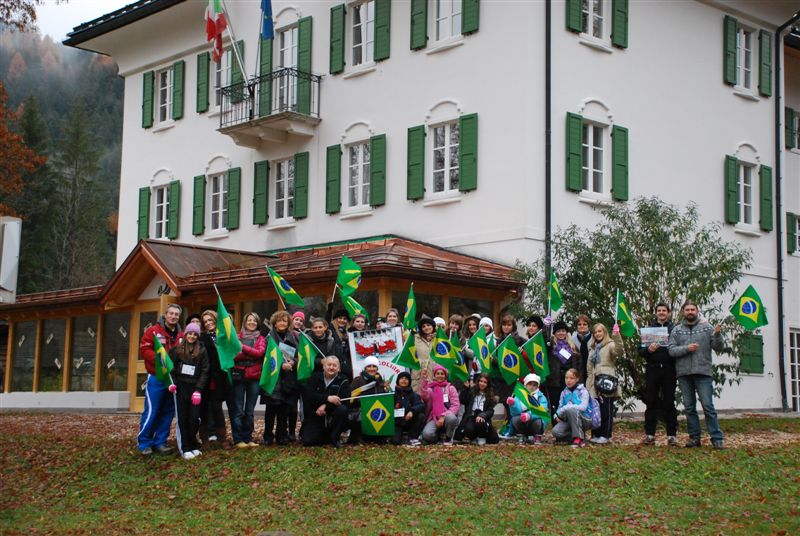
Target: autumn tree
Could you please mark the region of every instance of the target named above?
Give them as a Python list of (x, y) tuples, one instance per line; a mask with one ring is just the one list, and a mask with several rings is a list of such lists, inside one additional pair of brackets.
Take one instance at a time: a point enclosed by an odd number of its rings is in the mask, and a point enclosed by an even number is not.
[[(36, 6), (43, 4), (43, 0), (3, 0), (0, 3), (0, 23), (20, 31), (26, 31), (34, 29), (37, 16), (36, 11)], [(56, 4), (66, 2), (66, 0), (56, 0)]]

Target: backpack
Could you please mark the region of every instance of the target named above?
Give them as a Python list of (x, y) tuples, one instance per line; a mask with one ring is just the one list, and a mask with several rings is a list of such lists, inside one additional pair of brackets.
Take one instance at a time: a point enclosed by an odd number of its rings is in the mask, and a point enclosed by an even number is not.
[(601, 415), (600, 406), (596, 398), (595, 398), (590, 395), (589, 398), (589, 410), (591, 417), (592, 429), (596, 429), (600, 427), (601, 423)]

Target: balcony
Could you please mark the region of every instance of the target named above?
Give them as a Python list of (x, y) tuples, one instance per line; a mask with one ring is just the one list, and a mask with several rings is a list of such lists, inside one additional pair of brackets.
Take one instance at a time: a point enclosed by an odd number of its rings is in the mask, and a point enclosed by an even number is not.
[(250, 80), (236, 83), (221, 89), (220, 124), (219, 132), (230, 136), (237, 145), (258, 148), (262, 142), (277, 143), (286, 143), (290, 135), (305, 137), (312, 137), (317, 125), (321, 120), (319, 114), (320, 84), (321, 76), (299, 71), (293, 68), (283, 68)]

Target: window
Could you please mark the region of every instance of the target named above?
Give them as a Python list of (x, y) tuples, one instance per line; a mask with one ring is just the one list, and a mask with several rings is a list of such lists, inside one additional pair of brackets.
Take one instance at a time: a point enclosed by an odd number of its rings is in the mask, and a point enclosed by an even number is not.
[(796, 412), (800, 411), (800, 330), (794, 329), (789, 329), (789, 347), (790, 355), (789, 362), (790, 386), (790, 395), (792, 410)]
[(462, 0), (435, 0), (435, 39), (438, 41), (461, 35)]
[(230, 85), (231, 81), (232, 49), (229, 48), (223, 52), (219, 62), (214, 62), (214, 106), (220, 106), (222, 102), (222, 96), (221, 89)]
[(602, 194), (607, 190), (604, 179), (605, 163), (606, 128), (589, 122), (584, 122), (582, 129), (582, 187), (584, 191)]
[(792, 147), (800, 149), (800, 114), (794, 112), (792, 120), (792, 132), (793, 142)]
[[(280, 32), (278, 40), (279, 49), (278, 58), (278, 68), (297, 68), (298, 62), (298, 27), (295, 26)], [(277, 91), (275, 95), (275, 102), (274, 111), (280, 111), (295, 110), (297, 107), (297, 78), (292, 75), (283, 75), (278, 78), (277, 83)]]
[(169, 68), (157, 72), (156, 76), (157, 90), (157, 122), (162, 123), (172, 119), (173, 75), (173, 69)]
[(294, 211), (294, 191), (295, 163), (294, 159), (288, 159), (276, 163), (275, 194), (275, 214), (277, 220), (285, 220), (293, 217)]
[(224, 229), (227, 216), (228, 186), (228, 173), (222, 173), (209, 176), (210, 224), (210, 231), (216, 231)]
[(348, 163), (347, 208), (359, 208), (368, 207), (370, 203), (370, 142), (365, 142), (347, 146)]
[(739, 26), (736, 37), (737, 76), (738, 85), (749, 90), (753, 90), (753, 75), (752, 71), (753, 61), (753, 52), (754, 32), (743, 27)]
[(154, 212), (155, 216), (154, 223), (155, 226), (154, 231), (153, 238), (158, 239), (163, 239), (167, 238), (167, 234), (169, 213), (169, 188), (165, 186), (154, 188)]
[(605, 2), (602, 0), (582, 0), (582, 32), (598, 39), (604, 39), (603, 31), (604, 27), (604, 16), (603, 11)]
[(755, 166), (743, 162), (739, 162), (738, 167), (738, 192), (739, 218), (739, 223), (749, 225), (753, 225), (753, 180), (755, 173)]
[(455, 121), (432, 127), (433, 135), (433, 193), (439, 193), (458, 192), (460, 175), (459, 171), (459, 123)]
[(375, 2), (372, 0), (351, 7), (352, 19), (352, 42), (351, 46), (352, 54), (352, 65), (356, 66), (374, 61), (375, 21)]
[(740, 232), (757, 236), (757, 230), (769, 232), (774, 228), (773, 188), (772, 173), (772, 168), (759, 162), (759, 157), (754, 147), (746, 143), (740, 145), (736, 155), (725, 155), (725, 192), (724, 203), (725, 221), (730, 224), (735, 225)]

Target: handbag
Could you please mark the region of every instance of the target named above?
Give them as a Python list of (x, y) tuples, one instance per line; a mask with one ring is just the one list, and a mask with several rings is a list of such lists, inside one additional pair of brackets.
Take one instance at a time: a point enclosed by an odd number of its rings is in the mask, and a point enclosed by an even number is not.
[(600, 374), (595, 377), (595, 387), (598, 393), (608, 396), (616, 394), (620, 382), (616, 376), (605, 374)]

